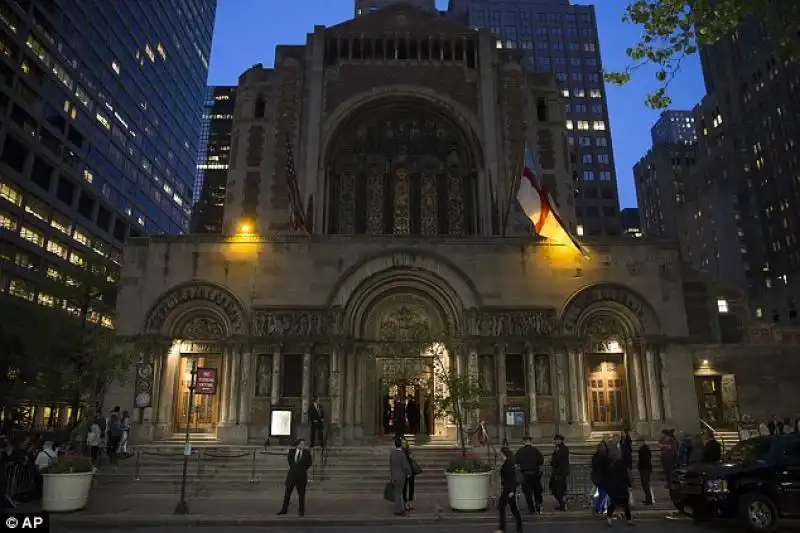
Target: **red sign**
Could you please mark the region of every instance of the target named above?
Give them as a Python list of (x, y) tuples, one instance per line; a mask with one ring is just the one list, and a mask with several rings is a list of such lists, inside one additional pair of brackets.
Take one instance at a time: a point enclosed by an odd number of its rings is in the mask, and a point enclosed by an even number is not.
[(217, 386), (217, 370), (213, 368), (198, 368), (197, 370), (195, 386), (195, 394), (204, 395), (215, 395)]

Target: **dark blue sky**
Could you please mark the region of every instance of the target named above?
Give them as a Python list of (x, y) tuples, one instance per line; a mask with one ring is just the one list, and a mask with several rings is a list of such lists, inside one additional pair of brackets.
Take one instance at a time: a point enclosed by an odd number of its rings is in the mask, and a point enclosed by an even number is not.
[[(352, 17), (354, 0), (219, 0), (209, 76), (209, 85), (234, 85), (242, 71), (257, 63), (273, 65), (275, 46), (279, 44), (304, 44), (307, 33), (313, 31), (314, 25), (332, 25)], [(644, 107), (644, 95), (654, 87), (652, 71), (643, 71), (625, 88), (608, 87), (608, 100), (621, 203), (623, 207), (636, 206), (636, 201), (632, 178), (632, 167), (650, 146), (649, 129), (659, 114)], [(635, 43), (640, 28), (624, 24), (620, 20), (628, 0), (584, 0), (578, 4), (596, 4), (603, 63), (606, 69), (620, 69), (626, 65), (625, 49)], [(695, 57), (686, 62), (683, 70), (673, 83), (672, 93), (675, 109), (690, 109), (703, 95), (702, 77), (698, 61)], [(447, 0), (436, 0), (440, 9), (446, 9)]]

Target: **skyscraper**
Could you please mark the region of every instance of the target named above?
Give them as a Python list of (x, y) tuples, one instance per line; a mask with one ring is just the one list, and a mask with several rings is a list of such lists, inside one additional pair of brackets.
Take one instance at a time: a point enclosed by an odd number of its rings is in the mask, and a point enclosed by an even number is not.
[(651, 139), (653, 145), (664, 144), (693, 144), (697, 139), (694, 124), (694, 118), (691, 111), (685, 110), (666, 110), (661, 113), (661, 115), (651, 129)]
[(200, 131), (200, 143), (197, 170), (193, 216), (191, 228), (193, 233), (221, 233), (223, 221), (227, 178), (231, 148), (231, 138), (235, 106), (236, 86), (214, 86), (208, 88)]
[(566, 102), (568, 141), (573, 150), (571, 155), (575, 188), (575, 205), (579, 235), (617, 235), (621, 233), (618, 195), (609, 122), (594, 7), (570, 5), (568, 0), (450, 0), (448, 13), (452, 17), (474, 27), (488, 27), (502, 42), (502, 47), (523, 49), (527, 56), (527, 65), (531, 70), (552, 72), (559, 83)]
[[(781, 58), (767, 24), (757, 19), (748, 19), (734, 34), (700, 50), (707, 95), (695, 111), (697, 132), (700, 143), (698, 166), (687, 180), (696, 186), (686, 190), (693, 207), (682, 215), (682, 219), (697, 218), (694, 230), (685, 235), (693, 249), (708, 255), (694, 259), (718, 264), (726, 270), (719, 274), (730, 280), (742, 279), (755, 315), (774, 322), (798, 324), (800, 301), (800, 241), (797, 236), (800, 225), (800, 161), (797, 147), (800, 142), (800, 98), (800, 62)], [(698, 226), (701, 216), (703, 227), (730, 228), (717, 234), (712, 251)]]
[(150, 233), (175, 233), (188, 230), (197, 152), (198, 132), (217, 0), (163, 0), (143, 2), (30, 0), (0, 3), (0, 115), (0, 242), (3, 258), (0, 291), (47, 306), (72, 310), (57, 288), (70, 285), (82, 270), (110, 280), (116, 280), (123, 242), (128, 238)]

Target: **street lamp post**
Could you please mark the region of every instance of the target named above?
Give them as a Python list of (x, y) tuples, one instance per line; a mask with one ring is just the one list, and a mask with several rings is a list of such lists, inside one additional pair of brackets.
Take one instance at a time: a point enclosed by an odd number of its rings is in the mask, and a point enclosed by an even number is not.
[(188, 387), (189, 393), (189, 398), (186, 422), (182, 473), (180, 499), (175, 508), (175, 514), (181, 515), (185, 515), (189, 513), (188, 505), (185, 498), (188, 464), (191, 452), (190, 443), (190, 423), (194, 400), (194, 393), (196, 386), (197, 362), (195, 359), (192, 363), (190, 383)]

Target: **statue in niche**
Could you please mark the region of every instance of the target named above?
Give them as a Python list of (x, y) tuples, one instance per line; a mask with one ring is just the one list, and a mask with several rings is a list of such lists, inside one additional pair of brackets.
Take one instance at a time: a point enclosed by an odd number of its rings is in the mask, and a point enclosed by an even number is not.
[(314, 396), (320, 397), (328, 395), (329, 370), (328, 365), (327, 356), (320, 356), (314, 361), (313, 372), (314, 381), (312, 391), (313, 389)]
[(551, 379), (550, 372), (549, 355), (535, 355), (535, 368), (536, 390), (537, 394), (546, 395), (552, 395), (551, 386)]
[(480, 361), (480, 366), (479, 370), (480, 374), (480, 383), (484, 393), (493, 393), (495, 389), (494, 382), (494, 364), (492, 356), (481, 356)]
[(272, 372), (272, 355), (267, 354), (259, 356), (258, 364), (257, 385), (257, 396), (271, 396)]

